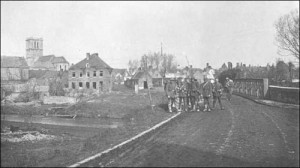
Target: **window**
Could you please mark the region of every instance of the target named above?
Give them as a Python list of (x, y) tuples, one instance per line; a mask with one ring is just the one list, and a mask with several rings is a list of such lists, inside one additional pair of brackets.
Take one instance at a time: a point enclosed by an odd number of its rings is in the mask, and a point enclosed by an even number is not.
[(88, 71), (87, 73), (87, 77), (90, 77), (90, 73)]
[(103, 81), (101, 81), (99, 82), (100, 86), (100, 90), (103, 91)]
[(67, 70), (66, 64), (65, 66), (65, 70)]
[(94, 77), (96, 77), (96, 71), (94, 71), (93, 74)]
[(93, 89), (96, 89), (96, 82), (93, 82)]
[(82, 77), (83, 73), (81, 71), (80, 73), (80, 77)]
[(82, 87), (83, 86), (82, 82), (79, 82), (79, 87)]
[(75, 89), (75, 84), (76, 83), (72, 82), (72, 89)]
[(86, 88), (89, 89), (90, 85), (89, 86), (89, 82), (86, 82)]
[(89, 63), (86, 63), (86, 68), (89, 68)]
[(75, 77), (75, 72), (73, 72), (72, 75), (72, 77)]
[(100, 71), (100, 76), (103, 76), (103, 71)]
[(62, 69), (60, 64), (60, 71)]

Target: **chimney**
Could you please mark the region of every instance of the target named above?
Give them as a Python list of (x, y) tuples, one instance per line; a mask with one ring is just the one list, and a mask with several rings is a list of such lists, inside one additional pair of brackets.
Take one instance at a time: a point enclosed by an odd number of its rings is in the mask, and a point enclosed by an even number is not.
[(86, 53), (86, 57), (88, 61), (90, 57), (90, 53)]
[(94, 53), (90, 56), (97, 56), (98, 58), (98, 53)]

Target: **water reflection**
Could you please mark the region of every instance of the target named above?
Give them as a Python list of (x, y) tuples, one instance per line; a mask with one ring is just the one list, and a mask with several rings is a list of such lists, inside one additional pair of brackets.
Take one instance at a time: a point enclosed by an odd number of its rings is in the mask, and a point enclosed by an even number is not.
[(36, 115), (31, 117), (27, 116), (15, 115), (1, 115), (1, 120), (19, 122), (32, 123), (36, 123), (54, 125), (70, 126), (83, 127), (103, 128), (116, 128), (122, 126), (123, 126), (123, 121), (119, 119), (115, 119), (87, 118), (74, 118), (76, 119), (68, 118), (50, 117), (40, 116)]

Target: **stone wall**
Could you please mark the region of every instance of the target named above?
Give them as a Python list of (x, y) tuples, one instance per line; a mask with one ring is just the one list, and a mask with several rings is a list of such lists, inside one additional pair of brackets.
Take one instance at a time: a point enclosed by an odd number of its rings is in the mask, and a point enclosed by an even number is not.
[(299, 104), (299, 88), (287, 87), (283, 87), (270, 85), (268, 91), (268, 96), (270, 100), (272, 100), (287, 103), (295, 104)]
[(43, 102), (45, 104), (75, 104), (77, 101), (77, 99), (73, 97), (57, 96), (45, 96)]

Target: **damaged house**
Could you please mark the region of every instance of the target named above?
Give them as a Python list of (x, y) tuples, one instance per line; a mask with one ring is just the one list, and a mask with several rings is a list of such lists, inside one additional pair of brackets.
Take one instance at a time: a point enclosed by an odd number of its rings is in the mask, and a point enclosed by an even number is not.
[(84, 89), (91, 89), (101, 91), (99, 92), (105, 91), (109, 91), (111, 87), (111, 77), (113, 68), (112, 68), (101, 59), (98, 55), (98, 53), (94, 53), (94, 54), (87, 53), (85, 58), (81, 61), (76, 64), (71, 66), (69, 69), (69, 74), (68, 79), (69, 85), (69, 89), (73, 90)]
[(1, 83), (9, 83), (7, 82), (21, 83), (28, 80), (29, 78), (29, 67), (24, 57), (6, 56), (1, 56)]

